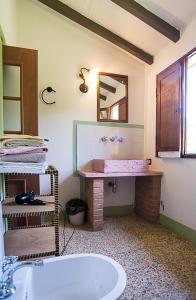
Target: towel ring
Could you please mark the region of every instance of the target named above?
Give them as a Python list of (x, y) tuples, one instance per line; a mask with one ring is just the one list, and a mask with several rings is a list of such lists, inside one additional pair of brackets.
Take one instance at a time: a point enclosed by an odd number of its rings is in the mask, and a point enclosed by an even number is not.
[(41, 98), (44, 103), (47, 104), (52, 105), (50, 104), (54, 104), (57, 102), (55, 101), (51, 102), (47, 102), (44, 98), (44, 93), (46, 92), (51, 93), (52, 92), (56, 93), (55, 89), (54, 91), (52, 87), (48, 87), (44, 89), (41, 93)]

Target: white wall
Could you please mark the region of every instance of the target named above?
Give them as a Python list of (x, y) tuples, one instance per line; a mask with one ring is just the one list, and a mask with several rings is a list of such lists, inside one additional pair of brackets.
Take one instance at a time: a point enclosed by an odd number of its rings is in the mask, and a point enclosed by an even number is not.
[[(144, 132), (143, 128), (125, 128), (121, 127), (101, 126), (97, 126), (93, 125), (86, 123), (88, 124), (77, 124), (77, 165), (78, 169), (83, 169), (87, 170), (92, 169), (88, 163), (93, 159), (143, 159), (143, 146)], [(109, 139), (113, 137), (123, 137), (123, 143), (113, 142)], [(101, 138), (105, 136), (108, 138), (108, 142), (102, 142)]]
[(196, 19), (187, 26), (187, 27), (178, 43), (170, 45), (162, 50), (155, 58), (155, 63), (151, 66), (146, 68), (146, 80), (145, 113), (145, 157), (151, 157), (153, 160), (152, 168), (154, 169), (164, 171), (164, 176), (162, 182), (162, 193), (161, 198), (164, 203), (165, 209), (161, 213), (177, 221), (194, 229), (196, 229), (196, 193), (195, 182), (196, 160), (192, 159), (160, 159), (155, 158), (155, 139), (156, 101), (155, 95), (156, 89), (156, 75), (189, 51), (196, 46), (196, 37), (195, 33), (196, 25)]
[(144, 64), (137, 61), (111, 44), (98, 37), (94, 34), (44, 6), (37, 1), (25, 0), (21, 0), (17, 2), (18, 21), (18, 46), (30, 48), (38, 49), (39, 63), (39, 91), (50, 85), (57, 91), (54, 97), (56, 101), (55, 105), (48, 106), (39, 100), (39, 134), (50, 139), (49, 146), (48, 162), (55, 165), (59, 169), (60, 175), (60, 198), (61, 202), (65, 202), (71, 198), (79, 196), (79, 178), (72, 178), (72, 148), (73, 120), (81, 120), (96, 121), (97, 114), (96, 103), (97, 99), (96, 88), (96, 77), (93, 81), (88, 94), (82, 94), (79, 90), (79, 86), (81, 82), (78, 74), (81, 67), (94, 68), (99, 68), (100, 71), (110, 72), (120, 74), (127, 74), (129, 77), (129, 122), (143, 125), (144, 74)]
[(5, 37), (6, 43), (8, 45), (16, 45), (16, 0), (0, 0), (0, 22), (3, 33)]
[[(78, 124), (77, 129), (77, 165), (78, 169), (88, 170), (92, 170), (91, 161), (94, 159), (143, 159), (143, 138), (144, 140), (143, 128), (128, 128), (105, 126), (96, 126), (88, 124)], [(112, 182), (112, 178), (105, 178), (104, 199), (104, 207), (111, 206), (118, 206), (129, 205), (134, 203), (135, 193), (134, 182), (135, 184), (135, 178), (117, 178), (117, 188), (116, 193), (113, 193), (111, 187), (108, 186), (108, 182)], [(116, 136), (123, 138), (123, 142), (119, 143), (111, 142), (109, 139)], [(108, 138), (108, 142), (102, 142), (100, 138), (104, 136)]]

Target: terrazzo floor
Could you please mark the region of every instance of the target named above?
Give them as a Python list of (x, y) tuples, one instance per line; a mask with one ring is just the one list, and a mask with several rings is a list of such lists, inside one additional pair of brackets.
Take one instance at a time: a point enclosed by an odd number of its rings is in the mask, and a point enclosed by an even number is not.
[[(91, 232), (87, 224), (77, 228), (63, 255), (77, 253), (97, 253), (109, 256), (113, 258), (123, 266), (127, 275), (127, 286), (120, 300), (155, 299), (170, 299), (174, 300), (183, 299), (196, 299), (196, 248), (192, 244), (169, 231), (161, 225), (152, 225), (134, 216), (120, 217), (105, 218), (103, 230), (98, 232)], [(70, 225), (66, 224), (65, 235), (66, 242), (71, 234), (73, 229)], [(60, 242), (62, 247), (63, 241), (62, 226)]]

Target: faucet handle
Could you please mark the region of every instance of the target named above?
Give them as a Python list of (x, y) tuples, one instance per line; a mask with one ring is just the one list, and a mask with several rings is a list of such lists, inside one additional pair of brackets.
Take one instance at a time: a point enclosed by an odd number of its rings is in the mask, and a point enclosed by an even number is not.
[(110, 138), (110, 142), (115, 142), (115, 141), (117, 137), (115, 136), (114, 136)]
[(18, 259), (18, 256), (4, 256), (3, 261), (3, 263), (11, 264), (15, 263)]
[(106, 136), (104, 136), (100, 138), (100, 141), (104, 143), (108, 141), (108, 137)]
[(124, 138), (122, 136), (118, 136), (120, 137), (117, 137), (117, 142), (119, 143), (123, 143), (124, 142)]
[(35, 266), (43, 266), (44, 264), (43, 260), (35, 260), (34, 263)]
[(2, 271), (3, 273), (12, 265), (18, 260), (18, 256), (4, 256), (2, 266)]

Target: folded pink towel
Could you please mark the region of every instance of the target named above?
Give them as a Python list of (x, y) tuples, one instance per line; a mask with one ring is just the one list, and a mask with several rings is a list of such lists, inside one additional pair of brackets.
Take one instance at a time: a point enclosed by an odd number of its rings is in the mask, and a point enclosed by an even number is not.
[(41, 152), (43, 153), (28, 153), (12, 154), (0, 156), (0, 162), (33, 162), (38, 163), (45, 162), (46, 160), (46, 152)]
[(39, 147), (33, 147), (23, 146), (25, 147), (20, 147), (10, 148), (6, 149), (8, 148), (0, 148), (0, 156), (15, 154), (30, 153), (41, 153), (49, 151), (47, 150), (49, 149), (45, 146)]

